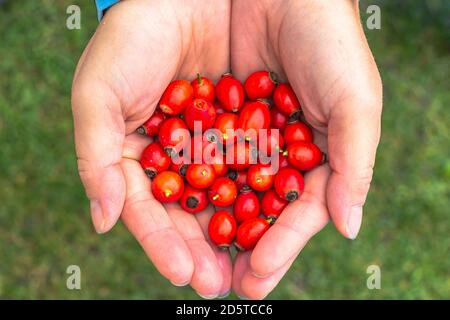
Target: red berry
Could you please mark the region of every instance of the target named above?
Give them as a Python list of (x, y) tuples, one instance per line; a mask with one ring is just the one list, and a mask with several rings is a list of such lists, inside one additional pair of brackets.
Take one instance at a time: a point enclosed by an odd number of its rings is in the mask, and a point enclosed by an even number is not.
[(269, 228), (271, 224), (271, 222), (263, 218), (256, 217), (245, 221), (238, 228), (236, 234), (235, 247), (240, 251), (252, 250), (256, 245), (259, 240)]
[(162, 146), (168, 155), (172, 155), (181, 151), (190, 141), (190, 134), (185, 122), (178, 118), (170, 118), (165, 120), (164, 120), (160, 128), (158, 136), (159, 141)]
[(290, 145), (292, 143), (297, 141), (312, 142), (313, 140), (313, 134), (311, 130), (305, 123), (298, 121), (297, 121), (287, 125), (284, 131), (284, 137), (286, 145)]
[(266, 134), (260, 134), (258, 140), (258, 145), (260, 154), (263, 154), (267, 156), (270, 156), (276, 153), (279, 153), (283, 148), (285, 143), (283, 137), (280, 132), (276, 129), (271, 128), (267, 130)]
[(282, 212), (289, 202), (286, 200), (279, 197), (276, 192), (272, 189), (266, 191), (263, 196), (261, 200), (261, 210), (263, 214), (267, 217), (278, 217)]
[(281, 112), (275, 107), (271, 107), (270, 111), (271, 117), (270, 115), (271, 121), (270, 126), (273, 128), (278, 129), (283, 132), (288, 122), (288, 117)]
[(293, 201), (299, 198), (303, 191), (304, 187), (304, 182), (303, 177), (300, 172), (290, 167), (286, 167), (280, 169), (276, 175), (274, 181), (274, 188), (276, 192), (281, 198), (289, 201)]
[(247, 183), (247, 171), (245, 170), (238, 171), (232, 170), (228, 172), (227, 176), (235, 182), (238, 192), (244, 192), (249, 191), (251, 190), (248, 184)]
[(211, 165), (207, 164), (194, 164), (189, 165), (187, 169), (186, 176), (188, 183), (192, 186), (196, 188), (201, 189), (207, 188), (213, 184), (215, 177), (215, 173), (214, 169)]
[(137, 129), (138, 134), (146, 135), (152, 137), (157, 136), (161, 125), (165, 118), (165, 117), (164, 113), (159, 110), (155, 110), (152, 116), (141, 126)]
[(236, 112), (241, 108), (244, 102), (245, 95), (243, 87), (241, 83), (230, 74), (226, 74), (219, 80), (216, 86), (216, 95), (217, 99), (225, 110)]
[(163, 171), (156, 176), (153, 180), (151, 185), (151, 189), (154, 196), (159, 201), (164, 203), (176, 201), (180, 199), (184, 191), (184, 184), (183, 180), (180, 175), (174, 172), (170, 171)]
[[(270, 112), (269, 108), (267, 104), (261, 101), (254, 101), (245, 104), (239, 115), (238, 127), (244, 130), (245, 138), (248, 141), (258, 138), (259, 130), (262, 129), (268, 129), (270, 125)], [(253, 132), (245, 132), (251, 129), (256, 130)], [(256, 134), (256, 136), (253, 135)]]
[(214, 103), (215, 111), (216, 109), (216, 114), (219, 115), (227, 111), (221, 106), (223, 105), (219, 104), (221, 103), (217, 101)]
[(298, 118), (298, 115), (301, 110), (300, 104), (292, 88), (289, 84), (285, 83), (280, 83), (275, 89), (273, 95), (273, 100), (275, 105), (278, 109), (280, 111), (290, 118)]
[(258, 217), (260, 208), (259, 200), (256, 194), (251, 191), (247, 191), (249, 192), (240, 193), (237, 197), (234, 203), (233, 210), (234, 216), (238, 224), (242, 223), (246, 220), (253, 218)]
[(166, 154), (161, 146), (158, 142), (153, 142), (146, 147), (143, 152), (141, 156), (140, 163), (146, 174), (149, 178), (153, 178), (159, 173), (168, 169), (171, 163), (170, 157)]
[(228, 144), (236, 142), (236, 134), (235, 132), (238, 128), (238, 119), (239, 119), (237, 115), (233, 113), (225, 112), (218, 116), (214, 125), (214, 128), (218, 130), (220, 135), (218, 138), (219, 143)]
[(211, 103), (213, 103), (215, 99), (215, 91), (213, 82), (209, 79), (205, 77), (203, 77), (199, 74), (197, 74), (197, 78), (193, 80), (192, 79), (191, 85), (193, 89), (193, 97), (203, 99)]
[(208, 192), (208, 196), (211, 203), (216, 206), (223, 207), (231, 205), (237, 197), (237, 188), (234, 182), (230, 179), (226, 177), (220, 177), (214, 181)]
[(254, 100), (269, 97), (272, 93), (275, 88), (276, 84), (275, 74), (271, 72), (265, 71), (258, 71), (251, 74), (246, 80), (244, 84), (245, 91), (247, 96), (250, 100)]
[(253, 189), (257, 191), (263, 191), (267, 190), (271, 188), (273, 184), (275, 174), (272, 170), (271, 166), (266, 164), (257, 164), (252, 166), (248, 169), (247, 180), (247, 184)]
[(221, 152), (217, 152), (211, 159), (210, 165), (211, 163), (211, 165), (214, 169), (216, 176), (217, 177), (221, 177), (225, 175), (228, 171), (228, 166), (226, 165), (224, 157), (222, 153)]
[(199, 99), (197, 98), (192, 101), (187, 107), (184, 112), (184, 119), (186, 123), (190, 130), (194, 131), (195, 126), (195, 122), (198, 122), (197, 125), (201, 124), (201, 132), (211, 128), (213, 126), (216, 119), (216, 113), (215, 109), (211, 103), (203, 99)]
[(191, 101), (193, 97), (193, 89), (189, 82), (185, 80), (175, 80), (168, 85), (161, 98), (159, 104), (160, 109), (166, 114), (173, 115), (177, 115), (184, 111), (184, 110), (188, 105)]
[(190, 213), (195, 213), (205, 210), (208, 205), (209, 201), (207, 195), (207, 191), (198, 189), (186, 184), (184, 192), (179, 201), (180, 205), (182, 209)]
[(172, 157), (172, 162), (169, 169), (172, 171), (177, 172), (180, 176), (185, 177), (188, 166), (191, 162), (190, 158), (187, 157), (183, 155), (182, 155), (178, 157), (180, 158), (174, 159), (176, 158)]
[(214, 213), (211, 218), (208, 227), (208, 232), (210, 240), (218, 247), (224, 249), (228, 248), (231, 244), (235, 236), (237, 227), (236, 222), (233, 216), (228, 212), (224, 210), (221, 210)]
[[(233, 153), (227, 152), (226, 155), (226, 162), (230, 169), (238, 171), (246, 169), (252, 164), (257, 164), (257, 156), (258, 156), (256, 147), (247, 143), (238, 143), (233, 146)], [(228, 145), (227, 149), (228, 151), (228, 147), (232, 147)]]
[(299, 141), (293, 143), (289, 145), (287, 151), (289, 164), (301, 171), (307, 171), (311, 170), (321, 164), (323, 160), (323, 154), (319, 148), (314, 143), (310, 142), (303, 142)]

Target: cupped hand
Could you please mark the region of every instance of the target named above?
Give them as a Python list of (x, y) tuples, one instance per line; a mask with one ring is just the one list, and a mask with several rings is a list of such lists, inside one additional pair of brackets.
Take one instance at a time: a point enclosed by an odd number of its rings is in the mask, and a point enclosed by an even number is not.
[(181, 3), (161, 0), (127, 0), (120, 3), (109, 9), (80, 59), (73, 81), (72, 101), (79, 172), (89, 200), (93, 222), (97, 232), (104, 233), (111, 229), (120, 216), (139, 242), (158, 270), (175, 285), (190, 285), (203, 297), (212, 298), (230, 291), (232, 266), (229, 253), (219, 252), (209, 244), (205, 235), (211, 208), (195, 216), (187, 213), (174, 204), (164, 206), (154, 199), (150, 190), (150, 181), (143, 172), (138, 161), (142, 150), (150, 141), (134, 132), (153, 112), (163, 91), (172, 79), (192, 79), (199, 70), (207, 77), (216, 80), (229, 69), (229, 44), (230, 4), (227, 0), (210, 2), (192, 0)]
[(328, 154), (329, 162), (305, 174), (305, 190), (300, 199), (288, 206), (274, 225), (263, 237), (252, 252), (240, 253), (236, 259), (233, 277), (233, 290), (242, 297), (257, 299), (265, 297), (278, 283), (310, 238), (323, 228), (331, 217), (338, 230), (346, 237), (354, 239), (359, 231), (362, 219), (362, 209), (371, 181), (376, 149), (379, 141), (382, 99), (382, 89), (380, 77), (360, 23), (357, 0), (317, 1), (264, 0), (260, 1), (234, 0), (232, 4), (231, 39), (231, 63), (233, 74), (242, 80), (255, 70), (271, 70), (276, 72), (282, 81), (289, 81), (300, 100), (306, 120), (313, 128), (316, 143)]

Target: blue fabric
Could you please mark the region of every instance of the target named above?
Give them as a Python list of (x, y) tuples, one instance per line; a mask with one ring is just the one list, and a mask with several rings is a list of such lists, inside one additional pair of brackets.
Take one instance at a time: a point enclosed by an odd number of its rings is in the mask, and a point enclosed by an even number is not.
[(119, 0), (95, 0), (96, 5), (97, 9), (98, 17), (99, 22), (102, 18), (105, 11), (106, 10), (110, 7), (119, 2)]

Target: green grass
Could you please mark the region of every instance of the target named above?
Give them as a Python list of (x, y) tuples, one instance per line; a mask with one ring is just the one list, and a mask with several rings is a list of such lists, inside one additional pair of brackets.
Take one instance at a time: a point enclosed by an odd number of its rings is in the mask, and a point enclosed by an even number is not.
[[(181, 299), (198, 298), (190, 288), (175, 288), (160, 276), (127, 230), (120, 223), (109, 235), (97, 236), (91, 225), (87, 204), (76, 170), (70, 107), (70, 88), (72, 75), (78, 58), (97, 24), (92, 1), (44, 1), (11, 1), (0, 10), (0, 147), (0, 298), (106, 298)], [(450, 192), (450, 125), (448, 75), (450, 64), (445, 17), (422, 14), (423, 5), (411, 0), (409, 5), (388, 5), (381, 1), (383, 22), (381, 31), (366, 31), (382, 74), (385, 94), (382, 138), (378, 153), (374, 179), (365, 210), (365, 219), (360, 236), (354, 243), (339, 236), (331, 224), (311, 241), (269, 299), (338, 299), (449, 298), (450, 286), (449, 234)], [(73, 3), (80, 4), (82, 11), (82, 30), (69, 31), (65, 28), (66, 6)], [(66, 290), (66, 267), (75, 263), (82, 268), (82, 291)], [(366, 268), (372, 264), (380, 265), (382, 273), (382, 290), (366, 289)], [(444, 1), (431, 1), (432, 5), (444, 8)], [(432, 13), (441, 12), (431, 6)], [(362, 9), (370, 2), (364, 1)]]

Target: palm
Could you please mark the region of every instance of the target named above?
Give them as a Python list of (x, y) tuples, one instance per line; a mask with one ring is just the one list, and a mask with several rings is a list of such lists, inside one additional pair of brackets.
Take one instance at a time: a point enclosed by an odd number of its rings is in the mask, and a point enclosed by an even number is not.
[[(109, 183), (107, 191), (121, 199), (125, 193), (122, 219), (152, 260), (161, 273), (177, 284), (189, 283), (202, 296), (213, 296), (229, 291), (231, 283), (231, 264), (229, 255), (218, 251), (209, 245), (204, 235), (207, 225), (208, 211), (194, 216), (185, 212), (177, 205), (163, 206), (154, 199), (150, 191), (150, 181), (143, 173), (138, 161), (141, 153), (150, 140), (135, 133), (136, 128), (151, 116), (165, 87), (173, 78), (192, 79), (198, 71), (213, 79), (228, 71), (229, 47), (228, 41), (229, 7), (228, 3), (218, 2), (213, 5), (201, 3), (184, 9), (163, 1), (159, 4), (149, 1), (129, 1), (111, 9), (83, 54), (76, 73), (74, 83), (92, 83), (92, 74), (102, 74), (99, 86), (108, 97), (107, 101), (109, 112), (98, 126), (108, 126), (106, 131), (110, 152), (101, 154), (103, 163), (115, 163), (120, 152), (120, 166), (124, 174), (125, 186), (120, 183)], [(93, 149), (88, 146), (77, 144), (81, 178), (88, 184), (89, 175), (83, 173), (85, 154)], [(116, 10), (121, 10), (121, 19), (115, 19)], [(82, 133), (76, 133), (76, 139), (80, 139)], [(190, 15), (202, 19), (188, 19)]]

